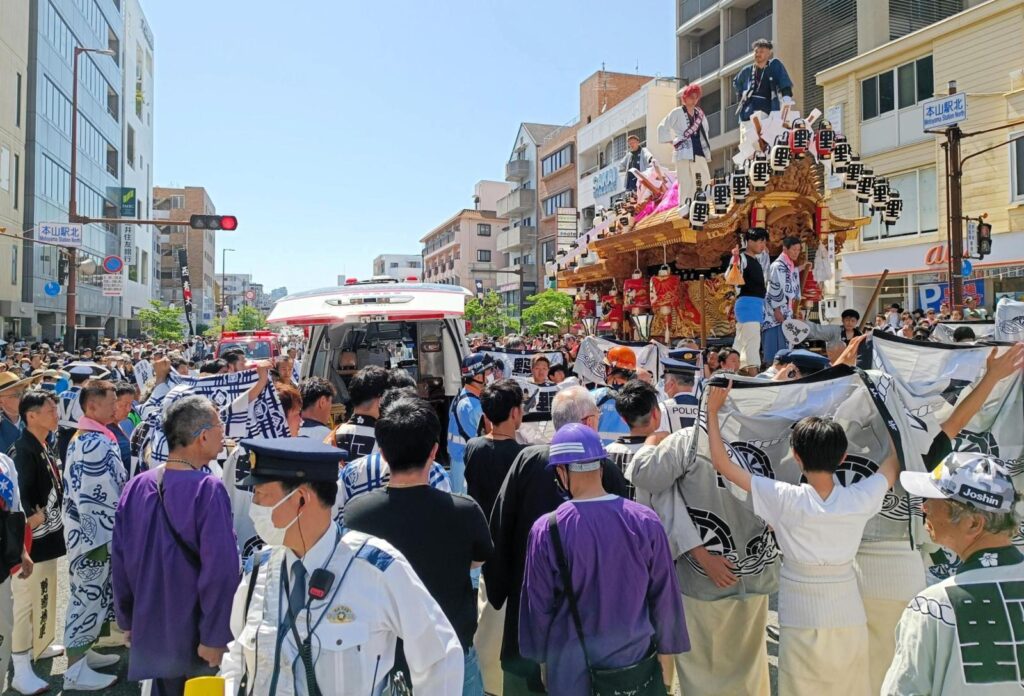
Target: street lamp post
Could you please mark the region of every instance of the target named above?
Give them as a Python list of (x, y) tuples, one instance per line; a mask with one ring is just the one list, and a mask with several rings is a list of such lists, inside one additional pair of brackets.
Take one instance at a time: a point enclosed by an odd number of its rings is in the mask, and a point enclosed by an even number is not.
[[(77, 151), (78, 129), (77, 119), (78, 107), (78, 66), (79, 56), (83, 53), (97, 53), (102, 55), (115, 56), (116, 52), (106, 49), (95, 49), (76, 46), (73, 51), (73, 73), (71, 129), (70, 181), (68, 214), (70, 223), (83, 222), (77, 211)], [(75, 247), (69, 247), (65, 250), (68, 255), (68, 285), (66, 307), (65, 349), (74, 352), (77, 338), (76, 324), (77, 276), (77, 251)]]
[(222, 303), (221, 307), (222, 315), (226, 318), (228, 311), (226, 288), (226, 284), (227, 280), (226, 275), (226, 253), (230, 251), (233, 252), (237, 250), (230, 248), (224, 248), (222, 251), (222, 291), (221, 295)]

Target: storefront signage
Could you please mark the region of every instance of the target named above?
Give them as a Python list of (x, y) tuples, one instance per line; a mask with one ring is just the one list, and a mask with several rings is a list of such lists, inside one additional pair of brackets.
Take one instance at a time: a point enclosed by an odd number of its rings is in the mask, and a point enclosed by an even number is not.
[[(931, 309), (939, 311), (941, 303), (950, 303), (949, 283), (942, 283), (931, 283), (917, 285), (917, 289), (919, 302), (917, 306), (924, 310)], [(963, 293), (965, 297), (975, 297), (978, 306), (985, 306), (984, 280), (979, 280), (964, 282), (963, 287)]]
[(924, 263), (929, 266), (946, 266), (949, 262), (949, 256), (946, 244), (939, 244), (928, 248), (925, 254)]
[(618, 189), (619, 172), (617, 163), (606, 167), (594, 174), (592, 180), (594, 197), (596, 198), (612, 194)]

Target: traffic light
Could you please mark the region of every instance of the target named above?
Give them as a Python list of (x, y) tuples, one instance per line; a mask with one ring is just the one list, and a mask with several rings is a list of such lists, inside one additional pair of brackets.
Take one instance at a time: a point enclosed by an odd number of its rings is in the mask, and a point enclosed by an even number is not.
[(991, 254), (992, 248), (992, 228), (991, 224), (979, 219), (977, 230), (977, 249), (978, 259), (983, 258), (987, 255)]
[(58, 254), (58, 274), (57, 278), (58, 282), (61, 286), (65, 285), (67, 281), (69, 272), (69, 260), (66, 253), (60, 251)]
[(237, 229), (238, 223), (237, 217), (228, 215), (224, 216), (218, 215), (192, 215), (190, 218), (190, 227), (194, 229), (233, 231)]

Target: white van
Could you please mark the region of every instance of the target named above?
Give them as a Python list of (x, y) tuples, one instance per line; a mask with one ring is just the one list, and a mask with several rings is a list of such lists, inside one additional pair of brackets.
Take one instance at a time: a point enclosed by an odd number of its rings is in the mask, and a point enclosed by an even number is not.
[(302, 377), (319, 376), (328, 379), (338, 390), (337, 402), (348, 402), (348, 380), (360, 369), (369, 365), (404, 368), (416, 380), (420, 396), (447, 410), (447, 405), (461, 390), (461, 360), (470, 353), (465, 336), (464, 310), (466, 298), (473, 296), (467, 289), (457, 286), (404, 282), (385, 277), (375, 277), (368, 281), (350, 281), (345, 285), (290, 295), (277, 302), (267, 319), (268, 323), (307, 327), (307, 343), (302, 362)]

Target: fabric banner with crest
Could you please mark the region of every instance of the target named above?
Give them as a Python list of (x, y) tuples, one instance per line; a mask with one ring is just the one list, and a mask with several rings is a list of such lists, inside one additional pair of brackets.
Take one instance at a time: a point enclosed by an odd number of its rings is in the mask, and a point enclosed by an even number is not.
[(563, 356), (560, 351), (541, 351), (529, 350), (515, 351), (493, 350), (478, 350), (478, 354), (490, 356), (495, 361), (501, 361), (504, 367), (503, 374), (505, 378), (517, 378), (530, 379), (532, 375), (531, 370), (533, 358), (538, 355), (543, 355), (548, 358), (550, 365), (564, 364)]
[[(991, 345), (929, 343), (917, 342), (890, 334), (876, 333), (872, 341), (875, 366), (891, 375), (905, 405), (908, 436), (916, 441), (920, 459), (940, 433), (942, 425), (984, 375), (987, 358), (995, 347)], [(1024, 489), (1024, 376), (1019, 372), (1014, 376), (1002, 380), (993, 390), (982, 407), (952, 443), (953, 450), (987, 454), (1004, 461), (1019, 491)], [(955, 572), (958, 563), (954, 555), (926, 542), (924, 553), (929, 582), (940, 580)], [(1020, 530), (1013, 541), (1020, 547), (1024, 545), (1024, 535)], [(1004, 351), (1010, 347), (1003, 345), (994, 349)]]
[(238, 439), (250, 437), (285, 437), (289, 435), (284, 410), (273, 384), (269, 382), (251, 405), (248, 401), (248, 392), (258, 381), (256, 369), (239, 372), (195, 378), (178, 375), (172, 372), (165, 383), (158, 386), (143, 407), (142, 414), (143, 422), (132, 436), (132, 474), (165, 463), (168, 450), (162, 427), (162, 418), (166, 408), (176, 401), (187, 396), (197, 395), (208, 398), (218, 410), (225, 425), (225, 438)]
[(585, 337), (581, 343), (574, 365), (574, 370), (582, 383), (594, 383), (600, 385), (605, 385), (605, 373), (603, 363), (605, 353), (610, 349), (617, 346), (627, 346), (636, 354), (638, 368), (645, 369), (653, 375), (656, 382), (660, 379), (662, 371), (660, 360), (668, 355), (668, 350), (664, 345), (657, 343), (642, 344), (619, 342), (597, 337)]
[(1024, 340), (1024, 302), (1015, 301), (1008, 298), (1002, 298), (997, 304), (995, 312), (995, 329), (993, 337), (997, 340), (1015, 342)]
[(975, 335), (975, 340), (988, 340), (995, 339), (996, 327), (992, 322), (939, 322), (934, 325), (931, 334), (933, 341), (948, 344), (955, 344), (954, 335), (957, 328), (964, 326), (971, 328)]
[[(801, 481), (801, 471), (790, 450), (790, 433), (794, 424), (805, 417), (828, 415), (842, 424), (849, 440), (847, 456), (836, 475), (841, 485), (849, 485), (875, 473), (896, 444), (898, 454), (908, 470), (924, 471), (923, 461), (900, 435), (907, 427), (904, 408), (889, 376), (877, 371), (860, 371), (842, 365), (790, 383), (735, 377), (729, 399), (720, 413), (721, 430), (729, 457), (752, 473), (795, 484)], [(776, 590), (779, 551), (772, 531), (753, 512), (750, 496), (718, 475), (711, 464), (704, 396), (698, 419), (685, 454), (686, 477), (695, 479), (682, 490), (689, 517), (705, 547), (731, 559), (748, 592), (768, 593)], [(905, 543), (908, 550), (925, 535), (918, 505), (897, 485), (885, 495), (882, 511), (866, 524), (863, 540)], [(680, 580), (688, 595), (707, 600), (734, 594), (736, 589), (717, 589), (697, 563), (684, 556), (688, 563), (679, 563)], [(711, 384), (725, 386), (725, 381), (717, 377)]]

